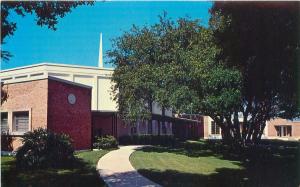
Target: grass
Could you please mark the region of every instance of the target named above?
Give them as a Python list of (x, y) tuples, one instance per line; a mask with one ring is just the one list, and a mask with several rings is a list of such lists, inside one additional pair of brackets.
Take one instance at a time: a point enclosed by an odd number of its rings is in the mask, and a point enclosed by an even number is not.
[(72, 187), (87, 186), (91, 187), (96, 186), (98, 187), (105, 186), (105, 183), (100, 179), (98, 174), (95, 168), (96, 164), (100, 157), (101, 157), (109, 151), (105, 150), (101, 150), (99, 151), (89, 151), (81, 152), (76, 154), (76, 162), (72, 168), (55, 169), (25, 170), (17, 170), (15, 166), (15, 158), (7, 156), (1, 158), (1, 186), (10, 187), (46, 187)]
[(300, 147), (299, 142), (269, 141), (264, 141), (262, 145), (258, 147), (245, 149), (244, 151), (239, 152), (230, 148), (221, 145), (219, 141), (211, 142), (203, 141), (192, 141), (186, 142), (175, 147), (148, 147), (133, 153), (130, 158), (132, 165), (144, 176), (164, 186), (170, 187), (183, 186), (235, 186), (292, 186), (298, 187), (300, 183)]

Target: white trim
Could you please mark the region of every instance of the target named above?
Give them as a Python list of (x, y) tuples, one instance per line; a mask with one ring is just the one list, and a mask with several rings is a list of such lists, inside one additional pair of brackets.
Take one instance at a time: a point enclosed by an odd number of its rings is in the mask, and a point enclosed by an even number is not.
[(118, 113), (118, 111), (114, 110), (92, 110), (92, 112), (107, 112)]
[(4, 85), (20, 83), (24, 82), (28, 82), (42, 80), (49, 79), (47, 80), (52, 80), (68, 84), (81, 87), (89, 89), (92, 89), (92, 86), (85, 85), (80, 83), (69, 81), (64, 79), (56, 78), (58, 77), (54, 77), (47, 75), (45, 75), (41, 77), (35, 77), (37, 78), (33, 77), (35, 78), (30, 77), (30, 79), (17, 80), (13, 79), (12, 80), (14, 81), (4, 82)]
[(52, 80), (68, 84), (77, 86), (86, 88), (91, 89), (92, 89), (92, 86), (85, 85), (80, 83), (70, 81), (63, 79), (58, 78), (50, 76), (47, 77), (49, 78), (47, 79)]
[[(195, 120), (184, 118), (175, 117), (171, 117), (169, 118), (174, 118), (176, 120), (182, 120), (186, 121), (193, 122), (201, 123), (201, 121)], [(169, 116), (168, 115), (168, 117), (169, 117)]]
[(34, 67), (43, 66), (48, 66), (65, 67), (77, 68), (88, 69), (101, 70), (105, 70), (114, 71), (114, 69), (112, 68), (107, 68), (101, 67), (103, 68), (91, 66), (74, 65), (70, 64), (63, 64), (47, 62), (42, 62), (44, 63), (39, 63), (31, 65), (24, 66), (20, 67), (14, 68), (3, 70), (0, 71), (1, 72), (6, 72), (13, 71), (17, 70), (30, 68)]
[(5, 82), (2, 81), (0, 78), (1, 82), (5, 83), (3, 84), (5, 85), (19, 83), (23, 82), (27, 82), (39, 80), (43, 80), (49, 78), (45, 76), (41, 76), (43, 77), (37, 77), (35, 78), (31, 77), (28, 79), (22, 79), (18, 80), (14, 79), (4, 80)]

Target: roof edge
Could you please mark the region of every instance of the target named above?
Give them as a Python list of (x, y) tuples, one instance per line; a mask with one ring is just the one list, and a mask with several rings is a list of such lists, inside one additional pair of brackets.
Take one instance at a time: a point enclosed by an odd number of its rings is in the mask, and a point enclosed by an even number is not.
[(50, 76), (44, 76), (37, 78), (33, 79), (19, 80), (12, 82), (3, 82), (0, 80), (4, 85), (15, 84), (26, 82), (37, 81), (46, 79), (51, 80), (52, 80), (68, 84), (89, 89), (92, 89), (92, 86), (85, 85), (80, 83), (70, 81), (58, 78)]
[(79, 68), (88, 69), (101, 70), (105, 70), (112, 71), (115, 69), (111, 68), (101, 68), (94, 66), (84, 66), (80, 65), (66, 64), (53, 63), (47, 62), (42, 62), (44, 63), (40, 63), (24, 66), (13, 68), (8, 69), (4, 70), (1, 70), (1, 72), (6, 72), (13, 71), (17, 70), (30, 68), (34, 67), (43, 66), (53, 66), (62, 67)]
[(52, 80), (68, 84), (81, 87), (89, 89), (92, 89), (92, 86), (85, 85), (80, 83), (70, 81), (58, 78), (50, 76), (46, 77), (50, 80)]

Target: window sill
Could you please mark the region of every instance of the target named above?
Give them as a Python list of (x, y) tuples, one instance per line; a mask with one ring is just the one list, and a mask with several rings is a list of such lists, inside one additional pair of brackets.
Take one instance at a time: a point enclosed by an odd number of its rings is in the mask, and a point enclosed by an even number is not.
[(20, 135), (18, 136), (23, 135), (27, 132), (10, 132), (10, 135)]

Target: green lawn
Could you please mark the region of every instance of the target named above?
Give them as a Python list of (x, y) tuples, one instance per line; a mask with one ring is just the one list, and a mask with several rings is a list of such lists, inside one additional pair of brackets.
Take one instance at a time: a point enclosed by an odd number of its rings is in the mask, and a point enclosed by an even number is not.
[(299, 142), (264, 142), (265, 146), (262, 146), (253, 150), (247, 150), (241, 154), (233, 153), (236, 152), (225, 147), (220, 147), (220, 143), (209, 143), (206, 141), (190, 141), (175, 147), (148, 147), (133, 153), (130, 159), (133, 166), (143, 175), (164, 186), (183, 186), (185, 187), (192, 186), (196, 187), (201, 186), (250, 186), (299, 186), (300, 182), (300, 150)]
[(103, 150), (98, 151), (91, 151), (81, 152), (76, 154), (77, 161), (72, 168), (56, 169), (30, 170), (24, 171), (17, 170), (15, 167), (15, 157), (1, 157), (1, 171), (2, 177), (1, 186), (6, 187), (76, 187), (82, 186), (91, 187), (96, 186), (98, 187), (105, 186), (104, 182), (100, 179), (98, 174), (95, 169), (97, 161), (101, 157), (109, 151)]

